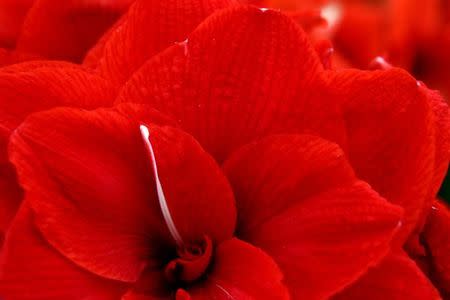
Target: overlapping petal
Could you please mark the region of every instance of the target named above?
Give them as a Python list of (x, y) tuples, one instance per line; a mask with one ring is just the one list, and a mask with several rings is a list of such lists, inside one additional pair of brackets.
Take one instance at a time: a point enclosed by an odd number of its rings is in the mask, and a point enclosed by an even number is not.
[(73, 300), (82, 298), (108, 300), (118, 299), (125, 290), (125, 284), (101, 278), (81, 269), (54, 250), (46, 241), (35, 227), (33, 213), (25, 203), (19, 211), (7, 235), (0, 260), (1, 267), (0, 278), (0, 295), (6, 299), (36, 300), (40, 299), (57, 300), (62, 299)]
[(355, 300), (359, 299), (376, 300), (380, 299), (399, 300), (409, 299), (414, 300), (422, 300), (424, 299), (437, 300), (441, 299), (439, 293), (417, 266), (404, 252), (399, 253), (391, 253), (377, 266), (371, 269), (360, 279), (354, 284), (331, 299), (336, 300)]
[(149, 125), (161, 180), (171, 214), (180, 234), (188, 242), (194, 242), (206, 235), (217, 242), (231, 237), (235, 226), (235, 210), (232, 192), (219, 167), (215, 163), (190, 136), (171, 127), (161, 127), (151, 124), (164, 124), (166, 118), (148, 108), (135, 116), (124, 116), (123, 112), (132, 112), (138, 109), (100, 110), (89, 112), (63, 108), (38, 114), (24, 122), (11, 138), (10, 156), (17, 169), (20, 181), (26, 192), (26, 197), (36, 214), (38, 226), (49, 243), (77, 264), (104, 277), (130, 282), (137, 280), (144, 269), (160, 263), (161, 256), (168, 255), (161, 251), (174, 243), (164, 222), (157, 198), (151, 164), (139, 131), (140, 122)]
[[(283, 278), (282, 273), (272, 258), (261, 250), (249, 244), (235, 238), (221, 243), (216, 250), (215, 257), (215, 261), (210, 274), (205, 282), (187, 291), (187, 293), (179, 291), (179, 299), (187, 299), (200, 300), (215, 299), (219, 300), (232, 299), (290, 299), (288, 291), (282, 282)], [(183, 297), (183, 293), (188, 295)]]
[(365, 183), (357, 180), (341, 149), (334, 144), (313, 136), (291, 135), (281, 135), (267, 138), (244, 147), (234, 154), (224, 165), (224, 169), (234, 189), (239, 213), (237, 235), (261, 248), (273, 257), (284, 273), (287, 283), (293, 298), (322, 299), (330, 296), (358, 278), (370, 267), (382, 259), (389, 249), (389, 244), (398, 227), (402, 209), (389, 203), (375, 192)]
[(0, 232), (4, 231), (11, 220), (22, 198), (22, 192), (16, 181), (15, 173), (8, 161), (6, 152), (8, 140), (12, 131), (31, 113), (52, 108), (58, 106), (70, 106), (91, 109), (112, 104), (112, 95), (110, 86), (108, 82), (96, 75), (89, 73), (82, 68), (68, 63), (36, 61), (5, 67), (0, 70), (0, 194), (0, 204), (2, 208), (0, 218)]
[(279, 12), (243, 6), (224, 10), (213, 15), (194, 31), (184, 43), (172, 47), (147, 62), (125, 85), (118, 98), (118, 102), (129, 102), (147, 103), (177, 120), (182, 128), (194, 135), (207, 151), (220, 161), (224, 160), (229, 153), (238, 147), (254, 139), (271, 133), (288, 132), (313, 132), (345, 145), (345, 131), (337, 103), (321, 92), (323, 84), (319, 75), (323, 68), (314, 48), (309, 44), (307, 36), (293, 20)]
[(402, 242), (415, 227), (429, 198), (430, 189), (433, 185), (436, 156), (436, 150), (441, 153), (443, 145), (436, 144), (437, 136), (435, 119), (428, 96), (416, 81), (404, 71), (399, 69), (391, 69), (384, 71), (365, 72), (354, 70), (349, 70), (329, 73), (330, 79), (329, 85), (333, 87), (334, 98), (338, 101), (342, 101), (348, 139), (348, 156), (351, 164), (360, 178), (366, 181), (378, 192), (389, 201), (405, 208), (405, 216), (402, 229), (403, 233), (399, 238)]
[(216, 10), (234, 4), (235, 0), (219, 0), (181, 1), (137, 0), (130, 8), (129, 12), (119, 23), (92, 51), (87, 57), (87, 65), (96, 65), (101, 74), (116, 84), (124, 83), (134, 71), (138, 69), (145, 61), (174, 43), (183, 41), (192, 30), (208, 16)]

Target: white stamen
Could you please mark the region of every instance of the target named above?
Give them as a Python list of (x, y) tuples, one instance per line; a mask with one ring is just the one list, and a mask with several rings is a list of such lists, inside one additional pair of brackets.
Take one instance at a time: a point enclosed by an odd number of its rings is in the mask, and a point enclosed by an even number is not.
[(150, 137), (150, 133), (148, 127), (144, 125), (140, 125), (140, 132), (149, 155), (150, 155), (156, 185), (157, 195), (164, 219), (173, 238), (179, 247), (183, 247), (183, 241), (177, 229), (171, 216), (161, 183), (159, 178), (157, 165), (153, 147), (151, 143)]

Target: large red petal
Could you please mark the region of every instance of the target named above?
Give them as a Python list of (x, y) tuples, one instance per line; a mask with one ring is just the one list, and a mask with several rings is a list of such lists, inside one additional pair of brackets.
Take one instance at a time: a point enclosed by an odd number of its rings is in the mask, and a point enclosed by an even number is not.
[[(88, 112), (71, 109), (58, 109), (34, 115), (22, 124), (11, 138), (10, 156), (17, 169), (20, 181), (26, 192), (26, 196), (37, 216), (37, 224), (50, 244), (76, 263), (95, 273), (109, 278), (130, 281), (137, 280), (142, 270), (148, 266), (158, 262), (165, 245), (174, 245), (163, 219), (156, 195), (151, 166), (139, 130), (139, 123), (154, 124), (165, 124), (165, 118), (148, 108), (138, 114), (135, 109), (120, 108), (120, 113), (109, 110), (100, 110)], [(231, 237), (234, 228), (235, 210), (232, 192), (220, 169), (191, 137), (171, 127), (160, 127), (149, 124), (161, 180), (170, 210), (176, 226), (186, 242), (199, 239), (205, 234), (217, 241)], [(134, 111), (133, 115), (122, 115)]]
[(91, 109), (102, 106), (111, 106), (112, 98), (109, 84), (103, 79), (96, 75), (88, 73), (81, 67), (67, 63), (36, 61), (6, 67), (0, 70), (0, 193), (0, 204), (1, 208), (0, 219), (0, 233), (6, 228), (15, 212), (21, 199), (21, 191), (16, 182), (15, 174), (7, 160), (6, 150), (9, 137), (12, 131), (31, 113), (51, 108), (57, 106), (71, 106)]
[(427, 89), (422, 83), (421, 86), (421, 91), (427, 98), (433, 112), (435, 125), (435, 152), (434, 171), (427, 198), (423, 205), (423, 208), (419, 216), (415, 234), (419, 233), (422, 229), (427, 217), (431, 210), (432, 205), (445, 177), (447, 173), (450, 159), (450, 111), (447, 103), (438, 92)]
[(428, 217), (426, 225), (422, 234), (423, 239), (429, 252), (432, 269), (431, 270), (432, 275), (436, 282), (438, 287), (450, 297), (450, 218), (450, 209), (444, 204), (436, 201), (431, 213)]
[(438, 292), (433, 286), (425, 275), (421, 271), (414, 262), (403, 253), (395, 254), (391, 253), (377, 266), (371, 269), (361, 278), (355, 283), (334, 297), (333, 300), (357, 300), (361, 299), (374, 300), (384, 299), (395, 300), (402, 300), (406, 299), (411, 300), (437, 300), (441, 299)]
[[(192, 30), (209, 15), (216, 10), (226, 7), (234, 3), (234, 0), (192, 0), (184, 1), (137, 0), (130, 8), (129, 12), (116, 29), (109, 34), (108, 40), (102, 41), (103, 55), (94, 54), (94, 57), (99, 57), (98, 68), (102, 75), (118, 84), (125, 82), (133, 72), (139, 68), (146, 60), (174, 43), (183, 41)], [(88, 54), (90, 65), (93, 65), (92, 56)], [(94, 47), (96, 53), (100, 51)]]
[(118, 99), (119, 103), (125, 101), (148, 103), (177, 120), (184, 129), (195, 136), (204, 147), (218, 160), (224, 160), (229, 153), (237, 147), (259, 137), (270, 133), (306, 131), (318, 133), (333, 140), (345, 143), (345, 130), (335, 102), (327, 96), (323, 95), (319, 88), (321, 64), (305, 33), (291, 18), (279, 12), (243, 6), (220, 11), (209, 18), (193, 32), (185, 42), (174, 46), (146, 63), (130, 80), (123, 89)]
[(435, 141), (436, 145), (435, 160), (435, 167), (432, 185), (430, 194), (434, 199), (444, 179), (448, 169), (450, 158), (450, 112), (448, 104), (444, 98), (436, 91), (432, 91), (422, 86), (424, 94), (428, 96), (429, 102), (434, 114), (434, 119), (436, 123), (435, 130)]
[(113, 97), (110, 84), (105, 80), (97, 75), (89, 73), (83, 68), (69, 63), (57, 62), (34, 61), (6, 67), (0, 70), (0, 151), (1, 155), (0, 162), (5, 162), (5, 146), (10, 133), (31, 113), (52, 108), (56, 106), (70, 106), (91, 109), (106, 106), (111, 106)]
[(188, 290), (187, 292), (178, 291), (177, 295), (177, 299), (191, 299), (196, 300), (205, 299), (215, 299), (219, 300), (232, 299), (290, 299), (289, 294), (282, 281), (283, 276), (278, 267), (272, 259), (260, 249), (237, 239), (231, 239), (219, 245), (216, 250), (214, 264), (205, 282)]
[(6, 238), (0, 262), (0, 294), (2, 298), (7, 299), (34, 300), (42, 299), (55, 300), (65, 299), (69, 300), (82, 299), (118, 299), (126, 288), (125, 284), (104, 279), (83, 270), (62, 256), (48, 244), (34, 225), (33, 214), (25, 203), (17, 215)]
[(261, 248), (274, 258), (282, 270), (286, 278), (286, 282), (294, 298), (317, 299), (324, 299), (358, 278), (370, 267), (382, 259), (389, 249), (389, 244), (398, 226), (402, 210), (383, 199), (366, 184), (357, 180), (341, 149), (337, 145), (312, 136), (290, 135), (271, 136), (241, 148), (224, 165), (224, 169), (234, 189), (239, 213), (238, 236)]
[(52, 59), (62, 59), (76, 62), (80, 62), (89, 48), (92, 47), (101, 36), (119, 17), (133, 0), (114, 0), (110, 1), (92, 0), (75, 0), (65, 1), (43, 0), (37, 0), (27, 15), (23, 27), (22, 32), (17, 43), (17, 50), (23, 52), (28, 52), (38, 54), (44, 57)]
[(401, 69), (392, 69), (385, 71), (366, 71), (349, 70), (338, 72), (329, 72), (330, 80), (328, 84), (333, 91), (336, 101), (342, 101), (348, 136), (348, 154), (351, 164), (360, 178), (366, 181), (378, 192), (389, 201), (405, 208), (405, 216), (402, 229), (403, 233), (399, 238), (402, 242), (415, 227), (429, 198), (429, 192), (432, 185), (434, 175), (436, 146), (435, 141), (436, 124), (428, 97), (414, 78)]

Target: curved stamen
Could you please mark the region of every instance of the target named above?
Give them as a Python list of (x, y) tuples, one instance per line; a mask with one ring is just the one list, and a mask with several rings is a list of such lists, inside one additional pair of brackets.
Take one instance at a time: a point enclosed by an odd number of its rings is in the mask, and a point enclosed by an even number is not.
[(162, 213), (167, 226), (173, 238), (179, 247), (183, 247), (183, 241), (175, 225), (171, 215), (168, 206), (161, 183), (159, 178), (157, 165), (155, 156), (150, 138), (150, 132), (147, 126), (143, 125), (140, 125), (140, 132), (148, 153), (150, 157), (154, 175), (156, 186), (157, 194)]

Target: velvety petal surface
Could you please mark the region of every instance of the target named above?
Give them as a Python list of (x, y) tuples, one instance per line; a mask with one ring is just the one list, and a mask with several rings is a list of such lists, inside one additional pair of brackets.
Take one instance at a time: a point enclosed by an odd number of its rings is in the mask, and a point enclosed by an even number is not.
[(290, 132), (314, 132), (345, 145), (345, 132), (336, 102), (321, 93), (322, 82), (319, 74), (323, 67), (314, 49), (309, 42), (307, 36), (293, 20), (280, 12), (252, 7), (241, 6), (223, 10), (210, 17), (195, 30), (183, 44), (175, 45), (147, 62), (125, 85), (118, 98), (118, 102), (129, 102), (147, 103), (178, 121), (181, 127), (196, 137), (203, 147), (217, 159), (222, 162), (229, 153), (238, 147), (254, 139), (271, 133)]
[(282, 282), (283, 278), (282, 273), (274, 261), (264, 251), (235, 238), (224, 242), (218, 246), (215, 252), (215, 259), (209, 275), (204, 282), (199, 285), (185, 291), (178, 291), (177, 295), (177, 299), (215, 299), (219, 300), (232, 299), (290, 299), (288, 291)]
[[(85, 111), (62, 108), (34, 115), (26, 120), (11, 138), (10, 156), (17, 169), (20, 181), (26, 192), (26, 197), (36, 214), (37, 225), (51, 245), (77, 264), (99, 275), (124, 281), (136, 281), (145, 268), (159, 266), (161, 255), (167, 255), (167, 247), (175, 244), (164, 221), (157, 198), (151, 163), (139, 130), (139, 125), (143, 123), (149, 126), (160, 177), (169, 209), (180, 234), (188, 242), (208, 235), (214, 242), (230, 238), (234, 229), (235, 210), (232, 192), (220, 169), (192, 137), (172, 127), (160, 127), (153, 124), (165, 125), (166, 117), (145, 107), (141, 113), (136, 113), (137, 108), (131, 109)], [(124, 112), (134, 112), (134, 115), (124, 115)]]
[(338, 101), (342, 101), (348, 137), (348, 157), (358, 177), (366, 181), (378, 192), (389, 201), (405, 208), (405, 216), (403, 222), (402, 234), (399, 238), (402, 242), (415, 227), (429, 198), (429, 192), (433, 182), (435, 166), (436, 147), (443, 147), (436, 144), (436, 124), (428, 97), (414, 78), (402, 70), (393, 68), (386, 71), (365, 71), (349, 70), (337, 72), (329, 72), (330, 80), (328, 84), (333, 90), (333, 97)]
[[(183, 41), (192, 30), (214, 11), (228, 6), (236, 2), (232, 0), (180, 0), (170, 1), (148, 0), (137, 0), (130, 8), (127, 14), (114, 31), (109, 32), (107, 39), (102, 40), (100, 44), (93, 49), (94, 54), (88, 54), (88, 65), (94, 64), (92, 56), (99, 58), (97, 68), (103, 76), (118, 84), (125, 82), (133, 72), (139, 68), (145, 61), (174, 43)], [(102, 48), (102, 55), (98, 55), (98, 48)]]
[(6, 159), (4, 155), (7, 139), (12, 131), (31, 113), (52, 108), (56, 106), (69, 106), (92, 109), (104, 106), (111, 106), (113, 97), (110, 84), (105, 80), (97, 75), (90, 73), (82, 67), (73, 64), (60, 62), (34, 61), (6, 67), (0, 70), (0, 143), (1, 163)]
[(280, 135), (266, 138), (248, 145), (235, 152), (224, 165), (224, 169), (233, 187), (239, 212), (237, 234), (241, 238), (264, 250), (276, 261), (285, 276), (285, 281), (294, 299), (323, 299), (330, 296), (358, 278), (370, 267), (382, 259), (389, 249), (389, 244), (398, 227), (402, 213), (402, 209), (389, 203), (372, 190), (369, 185), (357, 179), (343, 152), (337, 145), (316, 137), (303, 135)]
[(380, 299), (399, 300), (409, 299), (414, 300), (425, 300), (423, 299), (437, 300), (441, 299), (439, 293), (434, 287), (429, 280), (421, 271), (414, 262), (404, 252), (396, 254), (391, 253), (378, 265), (370, 270), (354, 284), (331, 299), (336, 300), (354, 300), (359, 299), (376, 300)]
[(21, 190), (16, 182), (15, 172), (8, 161), (6, 152), (8, 140), (11, 133), (28, 115), (34, 112), (48, 109), (58, 106), (70, 106), (91, 109), (102, 106), (110, 106), (112, 97), (109, 84), (103, 79), (96, 75), (89, 73), (82, 68), (68, 63), (56, 62), (34, 61), (5, 67), (0, 70), (0, 190), (0, 232), (4, 231), (11, 220), (22, 198)]
[(54, 300), (67, 299), (95, 299), (108, 300), (119, 299), (124, 292), (126, 287), (123, 283), (107, 280), (81, 269), (61, 255), (49, 245), (40, 233), (35, 227), (33, 213), (25, 203), (20, 209), (6, 237), (4, 248), (0, 257), (0, 294), (2, 298), (7, 299), (35, 300), (42, 299)]
[(17, 51), (35, 53), (47, 58), (68, 60), (76, 62), (80, 62), (86, 53), (120, 16), (121, 14), (125, 12), (128, 6), (134, 0), (113, 0), (109, 1), (93, 0), (69, 0), (65, 1), (43, 0), (37, 0), (27, 15), (23, 25), (22, 31), (17, 42)]

